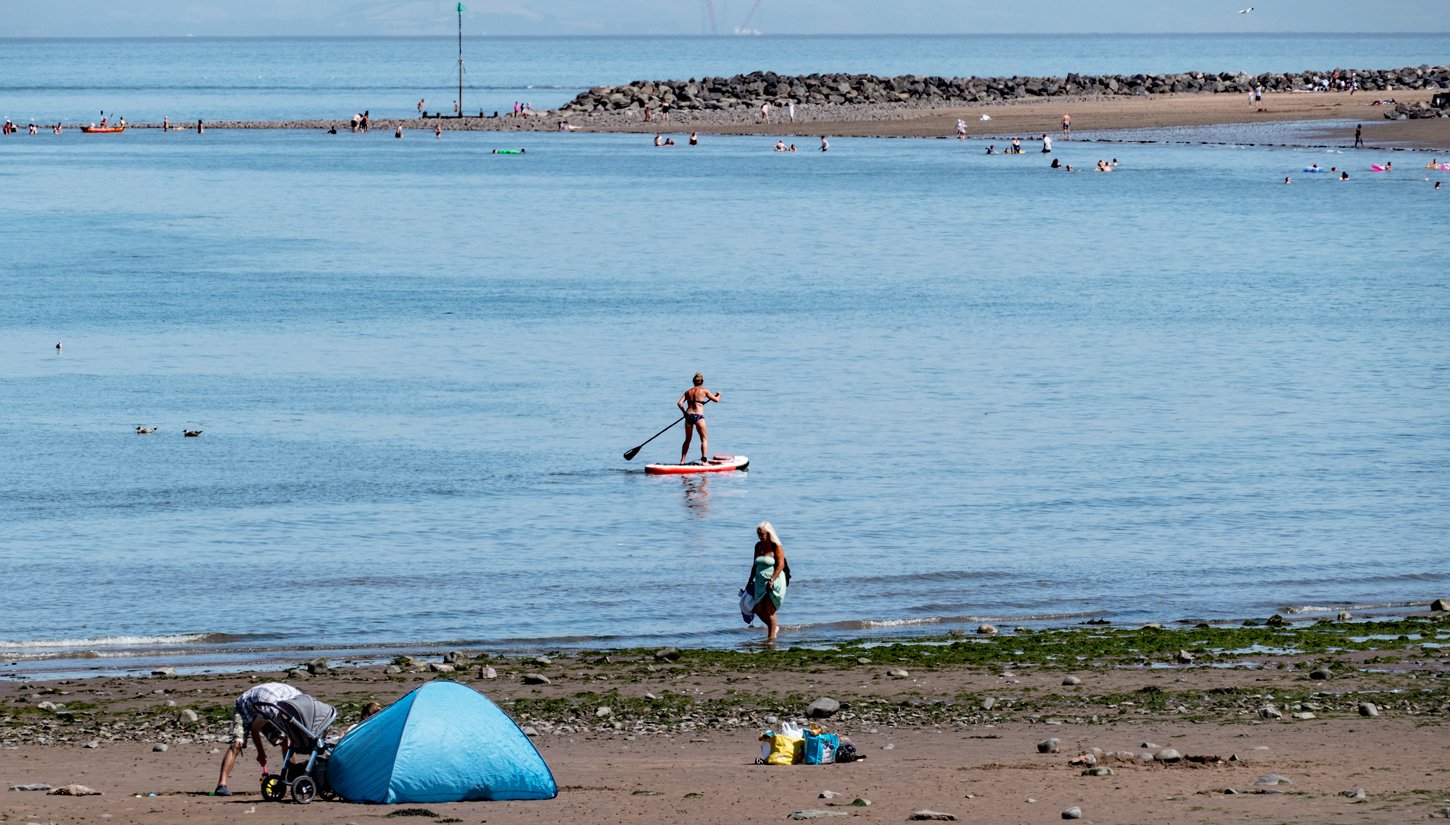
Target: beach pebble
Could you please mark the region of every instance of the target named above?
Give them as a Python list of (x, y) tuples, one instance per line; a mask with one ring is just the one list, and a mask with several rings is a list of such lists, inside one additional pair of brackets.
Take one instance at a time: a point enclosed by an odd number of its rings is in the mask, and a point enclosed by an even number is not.
[(1111, 776), (1115, 774), (1112, 768), (1105, 766), (1094, 766), (1083, 770), (1081, 775), (1098, 777), (1105, 776)]
[(830, 800), (840, 796), (840, 794), (831, 790), (824, 790), (818, 796), (818, 798)]
[(1189, 664), (1193, 662), (1195, 657), (1192, 653), (1184, 650), (1179, 650), (1176, 656), (1177, 662), (1183, 664)]
[(600, 706), (596, 711), (596, 717), (601, 718), (609, 717), (612, 713), (612, 709), (608, 706)]
[(151, 675), (158, 677), (166, 677), (174, 675), (174, 668), (168, 667), (162, 667), (151, 670)]
[(530, 662), (538, 665), (545, 666), (551, 665), (553, 661), (550, 657), (541, 655), (542, 656), (535, 656), (528, 660)]
[(872, 663), (870, 659), (865, 657), (858, 657), (856, 661), (858, 665), (869, 665)]
[(69, 784), (49, 791), (48, 795), (71, 796), (84, 796), (101, 795), (101, 792), (95, 790), (87, 786), (79, 784)]
[(170, 748), (166, 743), (158, 742), (153, 745), (152, 752), (165, 752)]
[(871, 801), (863, 797), (856, 797), (848, 804), (852, 807), (868, 807), (872, 804)]
[(888, 676), (894, 678), (903, 679), (909, 677), (909, 671), (898, 668), (888, 671)]
[(1155, 750), (1161, 747), (1154, 743), (1147, 741), (1140, 744), (1140, 749), (1149, 750)]
[(957, 817), (953, 814), (923, 809), (914, 812), (909, 815), (908, 821), (956, 821)]
[(1362, 788), (1354, 788), (1356, 789), (1341, 792), (1341, 795), (1352, 800), (1362, 800), (1367, 798), (1367, 792)]
[(526, 736), (531, 737), (535, 737), (539, 736), (539, 732), (531, 726), (524, 726), (520, 729)]
[(1294, 784), (1290, 779), (1282, 775), (1276, 774), (1268, 774), (1255, 780), (1254, 784), (1257, 786), (1275, 786), (1283, 784), (1290, 785)]
[(330, 666), (328, 660), (322, 657), (318, 657), (306, 663), (305, 668), (310, 675), (324, 675), (330, 672)]
[(1175, 749), (1171, 748), (1164, 748), (1154, 753), (1154, 760), (1165, 763), (1174, 763), (1179, 762), (1182, 758), (1181, 754)]
[(1310, 671), (1309, 678), (1312, 680), (1328, 680), (1332, 678), (1332, 674), (1330, 670), (1324, 667), (1320, 667)]
[(547, 685), (551, 684), (550, 680), (546, 677), (540, 674), (534, 673), (523, 674), (522, 680), (525, 685)]
[(184, 724), (193, 724), (199, 721), (199, 715), (193, 710), (189, 709), (183, 709), (178, 714), (178, 721)]
[(1291, 622), (1287, 620), (1281, 615), (1276, 613), (1269, 618), (1265, 623), (1267, 626), (1277, 628), (1290, 626)]
[(679, 659), (681, 654), (677, 648), (672, 646), (663, 648), (655, 652), (654, 659), (661, 661), (675, 661)]
[(487, 679), (493, 679), (497, 678), (497, 670), (491, 666), (486, 666), (480, 669), (479, 674), (480, 678)]
[(983, 711), (991, 711), (995, 705), (997, 700), (993, 697), (988, 697), (983, 699), (980, 706)]
[(1315, 714), (1311, 712), (1305, 711), (1303, 712), (1297, 712), (1292, 714), (1291, 717), (1296, 720), (1311, 720), (1316, 718)]
[(894, 750), (895, 748), (894, 743), (887, 743), (881, 746), (881, 750)]
[(443, 662), (450, 664), (460, 664), (466, 662), (467, 656), (463, 651), (454, 650), (447, 653), (443, 656)]
[(50, 791), (53, 786), (43, 783), (27, 783), (9, 786), (9, 791)]
[(456, 671), (456, 667), (452, 664), (446, 663), (430, 663), (428, 667), (430, 672), (441, 673), (453, 673)]
[(177, 703), (173, 700), (168, 700), (164, 703), (166, 707), (171, 708), (177, 707)]
[(1337, 614), (1337, 620), (1343, 622), (1349, 621), (1353, 618), (1351, 613), (1347, 611), (1342, 611)]
[(394, 675), (403, 673), (401, 666), (389, 664), (384, 670), (384, 674)]
[[(644, 698), (651, 701), (655, 701), (659, 698), (656, 695), (650, 692), (646, 692), (644, 695)], [(771, 722), (772, 725), (775, 722)]]
[(1258, 709), (1259, 716), (1266, 719), (1278, 719), (1282, 718), (1282, 713), (1272, 705), (1266, 705)]
[(1069, 820), (1082, 819), (1082, 812), (1079, 806), (1073, 806), (1063, 811), (1061, 815), (1061, 819)]
[(999, 632), (995, 626), (989, 623), (983, 623), (978, 626), (976, 633), (980, 635), (993, 635)]
[(1437, 612), (1443, 612), (1450, 611), (1450, 600), (1439, 598), (1430, 603), (1430, 610)]
[(1375, 704), (1366, 702), (1358, 704), (1358, 712), (1360, 716), (1367, 717), (1377, 717), (1379, 714), (1378, 708)]
[(833, 715), (839, 711), (841, 706), (838, 701), (828, 697), (820, 697), (809, 705), (806, 710), (806, 716), (809, 718), (827, 718)]
[(89, 749), (94, 749), (99, 748), (101, 742), (97, 739), (93, 739), (84, 743), (83, 747)]
[(821, 810), (819, 809), (797, 810), (787, 817), (792, 820), (809, 820), (833, 817), (840, 817), (850, 815), (846, 812)]
[(1079, 685), (1083, 682), (1080, 677), (1073, 675), (1065, 676), (1061, 684), (1065, 686), (1075, 686)]
[(1038, 742), (1036, 746), (1038, 753), (1057, 753), (1060, 748), (1060, 740), (1056, 738), (1050, 738)]
[(59, 710), (62, 706), (50, 701), (42, 701), (36, 704), (37, 709), (52, 712)]

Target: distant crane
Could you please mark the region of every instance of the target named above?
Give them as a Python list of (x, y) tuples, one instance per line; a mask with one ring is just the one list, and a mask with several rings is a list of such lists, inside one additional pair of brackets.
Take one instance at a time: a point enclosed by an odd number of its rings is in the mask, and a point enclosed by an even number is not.
[(750, 28), (751, 20), (759, 9), (763, 0), (755, 0), (749, 12), (742, 23), (737, 29), (737, 33), (751, 33), (755, 31)]
[[(719, 35), (718, 18), (714, 3), (710, 0), (702, 0), (702, 7), (708, 27), (708, 34), (713, 35)], [(741, 24), (735, 28), (735, 34), (760, 34), (759, 30), (751, 28), (750, 25), (761, 5), (764, 0), (755, 0)]]

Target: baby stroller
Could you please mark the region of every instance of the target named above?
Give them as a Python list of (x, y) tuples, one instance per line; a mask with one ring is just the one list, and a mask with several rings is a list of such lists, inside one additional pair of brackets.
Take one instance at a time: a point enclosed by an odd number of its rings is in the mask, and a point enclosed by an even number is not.
[[(281, 773), (264, 773), (261, 780), (261, 794), (265, 801), (282, 801), (290, 787), (294, 802), (308, 804), (320, 795), (325, 799), (331, 799), (333, 794), (327, 781), (326, 769), (332, 746), (324, 737), (337, 716), (336, 708), (304, 694), (275, 704), (276, 718), (268, 718), (267, 734), (275, 745), (284, 738), (288, 742), (283, 755)], [(304, 756), (306, 761), (294, 761), (294, 756)]]

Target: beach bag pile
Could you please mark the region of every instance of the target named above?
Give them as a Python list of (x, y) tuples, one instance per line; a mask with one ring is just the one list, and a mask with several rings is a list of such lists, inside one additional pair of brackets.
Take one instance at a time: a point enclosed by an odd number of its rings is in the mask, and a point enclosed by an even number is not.
[[(814, 726), (805, 730), (791, 722), (785, 722), (778, 731), (766, 730), (759, 737), (763, 744), (761, 756), (756, 764), (781, 765), (806, 764), (810, 765), (831, 764), (837, 762), (837, 753), (843, 749), (843, 744), (838, 734), (825, 732)], [(854, 749), (848, 742), (844, 746), (854, 754)]]

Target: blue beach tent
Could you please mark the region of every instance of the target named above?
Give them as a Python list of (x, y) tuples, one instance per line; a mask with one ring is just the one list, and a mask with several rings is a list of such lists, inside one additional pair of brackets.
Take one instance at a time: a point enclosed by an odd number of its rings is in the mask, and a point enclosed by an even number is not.
[(347, 801), (375, 803), (434, 803), (481, 800), (538, 800), (555, 798), (558, 789), (549, 767), (519, 727), (486, 697), (466, 685), (445, 680), (425, 684), (352, 730), (336, 746), (328, 767), (328, 779), (334, 791)]

